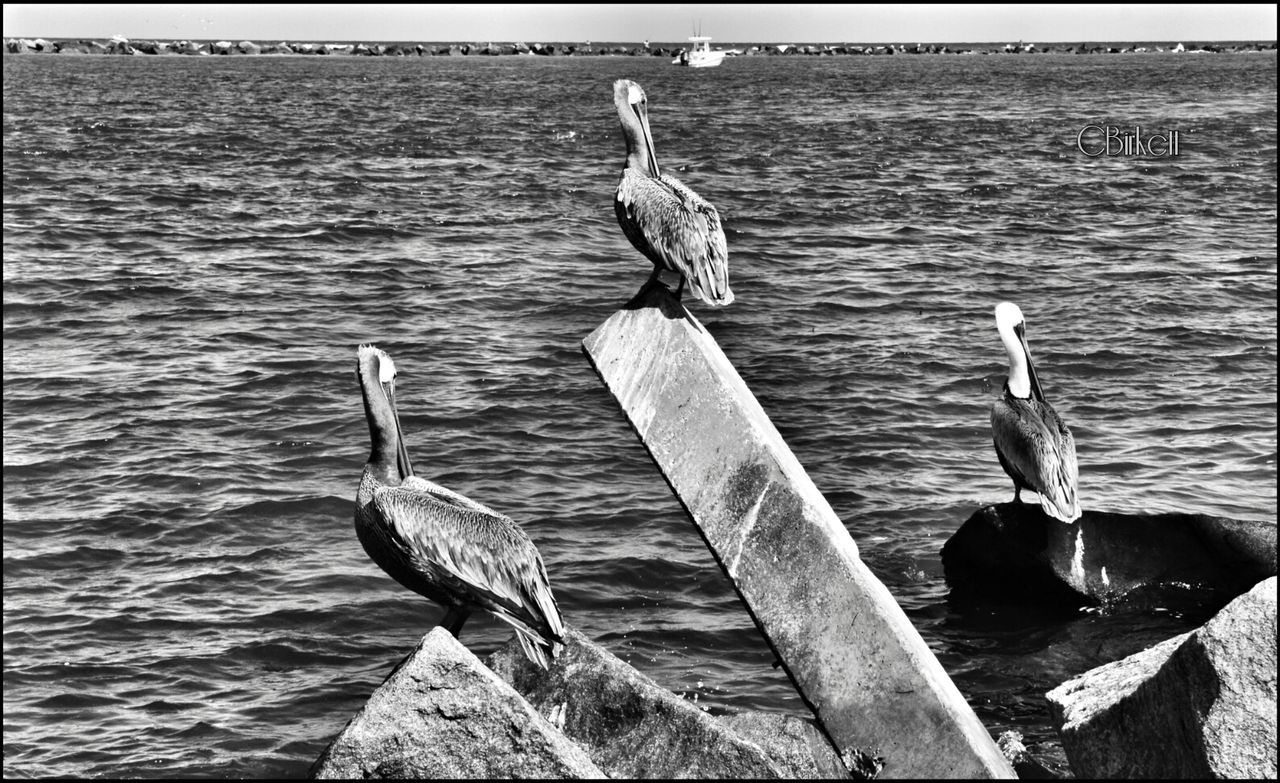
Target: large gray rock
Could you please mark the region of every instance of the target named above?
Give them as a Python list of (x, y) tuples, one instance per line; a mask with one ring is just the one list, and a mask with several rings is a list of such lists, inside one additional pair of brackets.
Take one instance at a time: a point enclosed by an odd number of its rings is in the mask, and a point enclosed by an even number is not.
[[(759, 745), (783, 770), (787, 777), (801, 779), (828, 778), (850, 778), (847, 768), (837, 755), (830, 743), (813, 723), (793, 716), (767, 712), (746, 712), (725, 716), (719, 719), (738, 735)], [(872, 777), (875, 770), (867, 770), (867, 777)]]
[(758, 744), (744, 738), (729, 727), (661, 686), (571, 628), (566, 629), (566, 644), (548, 672), (528, 662), (514, 639), (488, 659), (490, 668), (523, 695), (541, 713), (552, 717), (568, 736), (585, 750), (595, 764), (611, 777), (634, 778), (769, 778), (800, 777), (817, 764), (811, 758), (798, 767), (788, 766), (786, 759), (776, 760)]
[(605, 777), (578, 746), (568, 740), (441, 626), (427, 634), (416, 649), (390, 675), (315, 762), (310, 772), (313, 778), (599, 778)]
[(1273, 576), (1233, 601), (1200, 629), (1166, 641), (1128, 658), (1097, 668), (1067, 682), (1047, 694), (1071, 769), (1080, 778), (1277, 778), (1277, 664), (1276, 645), (1277, 579)]
[(947, 581), (955, 598), (1057, 604), (1105, 603), (1119, 599), (1155, 601), (1163, 605), (1186, 602), (1220, 607), (1261, 580), (1276, 575), (1276, 523), (1249, 522), (1198, 514), (1121, 514), (1086, 510), (1073, 525), (1049, 518), (1036, 503), (1009, 503), (984, 507), (973, 514), (943, 546), (942, 559)]

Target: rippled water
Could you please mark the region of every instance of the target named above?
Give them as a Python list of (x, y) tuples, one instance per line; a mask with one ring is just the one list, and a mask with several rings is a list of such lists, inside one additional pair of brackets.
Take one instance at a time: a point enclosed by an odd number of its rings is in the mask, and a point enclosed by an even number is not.
[[(1021, 305), (1047, 394), (1076, 433), (1084, 508), (1132, 513), (1182, 510), (1275, 522), (1276, 504), (1276, 56), (757, 58), (704, 71), (672, 68), (659, 58), (4, 58), (4, 774), (14, 776), (298, 776), (441, 612), (398, 586), (364, 555), (352, 530), (353, 498), (369, 441), (353, 367), (357, 343), (375, 341), (397, 359), (401, 416), (418, 471), (515, 517), (539, 545), (567, 622), (711, 712), (804, 709), (687, 517), (580, 352), (580, 340), (635, 293), (650, 268), (617, 228), (610, 200), (624, 153), (610, 83), (626, 75), (647, 87), (659, 161), (722, 210), (737, 303), (722, 310), (693, 304), (885, 582), (993, 733), (1015, 727), (1053, 768), (1065, 767), (1042, 694), (1065, 678), (1188, 628), (1204, 618), (1157, 610), (1052, 616), (1032, 610), (962, 610), (949, 605), (938, 550), (974, 509), (1012, 495), (991, 448), (988, 413), (1006, 369), (991, 310), (1003, 298)], [(1087, 124), (1179, 130), (1181, 158), (1085, 158), (1075, 136)], [(507, 628), (475, 614), (463, 639), (482, 655), (506, 641)]]

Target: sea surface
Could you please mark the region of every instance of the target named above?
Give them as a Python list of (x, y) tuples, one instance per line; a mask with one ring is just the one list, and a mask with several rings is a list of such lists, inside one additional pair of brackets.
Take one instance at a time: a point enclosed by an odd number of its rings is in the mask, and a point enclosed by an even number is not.
[[(1020, 305), (1046, 393), (1076, 434), (1084, 508), (1129, 513), (1185, 511), (1275, 523), (1276, 515), (1277, 60), (1274, 52), (1252, 55), (738, 58), (715, 69), (676, 69), (664, 58), (4, 57), (3, 135), (4, 776), (298, 777), (443, 612), (395, 583), (362, 552), (353, 528), (353, 498), (370, 443), (355, 373), (356, 345), (373, 341), (395, 357), (405, 435), (418, 472), (514, 517), (539, 546), (567, 622), (708, 712), (807, 712), (694, 527), (581, 352), (581, 340), (636, 293), (651, 269), (617, 227), (611, 200), (625, 152), (610, 84), (626, 76), (645, 86), (659, 163), (722, 211), (736, 302), (725, 309), (687, 302), (737, 368), (859, 546), (993, 735), (1012, 728), (1051, 770), (1067, 772), (1043, 694), (1067, 678), (1203, 623), (1204, 613), (1160, 606), (1068, 612), (953, 605), (939, 560), (942, 544), (976, 509), (1013, 497), (990, 443), (989, 409), (1008, 371), (992, 310), (1003, 299)], [(1089, 124), (1180, 134), (1179, 157), (1084, 156), (1076, 137)], [(462, 640), (483, 656), (510, 638), (506, 626), (477, 613)]]

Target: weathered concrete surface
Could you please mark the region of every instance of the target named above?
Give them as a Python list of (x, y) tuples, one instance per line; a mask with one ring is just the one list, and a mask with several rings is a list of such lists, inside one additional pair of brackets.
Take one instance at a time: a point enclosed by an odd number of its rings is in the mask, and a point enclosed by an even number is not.
[(1222, 606), (1266, 577), (1276, 575), (1276, 525), (1194, 514), (1127, 515), (1086, 510), (1073, 525), (1047, 517), (1037, 503), (1009, 503), (979, 508), (943, 546), (942, 559), (948, 582), (957, 598), (975, 597), (1050, 603), (1108, 602), (1122, 597), (1155, 599), (1161, 602), (1196, 601)]
[(316, 778), (599, 778), (606, 777), (577, 746), (527, 704), (524, 699), (486, 667), (445, 629), (439, 626), (426, 635), (415, 650), (392, 673), (315, 762), (310, 775)]
[(1277, 778), (1277, 661), (1276, 646), (1277, 578), (1271, 577), (1230, 603), (1204, 626), (1124, 659), (1089, 671), (1047, 693), (1071, 769), (1079, 778)]
[(549, 670), (545, 672), (529, 662), (514, 639), (489, 657), (487, 665), (588, 753), (592, 761), (612, 778), (765, 778), (804, 777), (817, 764), (810, 753), (808, 767), (794, 758), (804, 754), (792, 748), (793, 756), (776, 760), (765, 749), (661, 686), (571, 628), (566, 629), (565, 646)]
[(885, 777), (1014, 777), (992, 739), (883, 584), (862, 564), (853, 540), (721, 350), (703, 328), (662, 286), (650, 286), (585, 339), (583, 349), (741, 596), (752, 616), (825, 730), (846, 759), (858, 753), (883, 758)]

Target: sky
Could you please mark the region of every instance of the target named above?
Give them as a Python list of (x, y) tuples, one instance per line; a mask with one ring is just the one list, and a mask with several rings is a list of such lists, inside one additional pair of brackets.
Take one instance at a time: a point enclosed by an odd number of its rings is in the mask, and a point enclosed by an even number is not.
[(6, 3), (3, 7), (3, 37), (107, 39), (115, 35), (166, 40), (209, 39), (273, 41), (541, 41), (682, 42), (698, 28), (719, 42), (800, 43), (1060, 42), (1276, 40), (1277, 12), (1276, 4), (1053, 4), (883, 5), (772, 4), (44, 4)]

